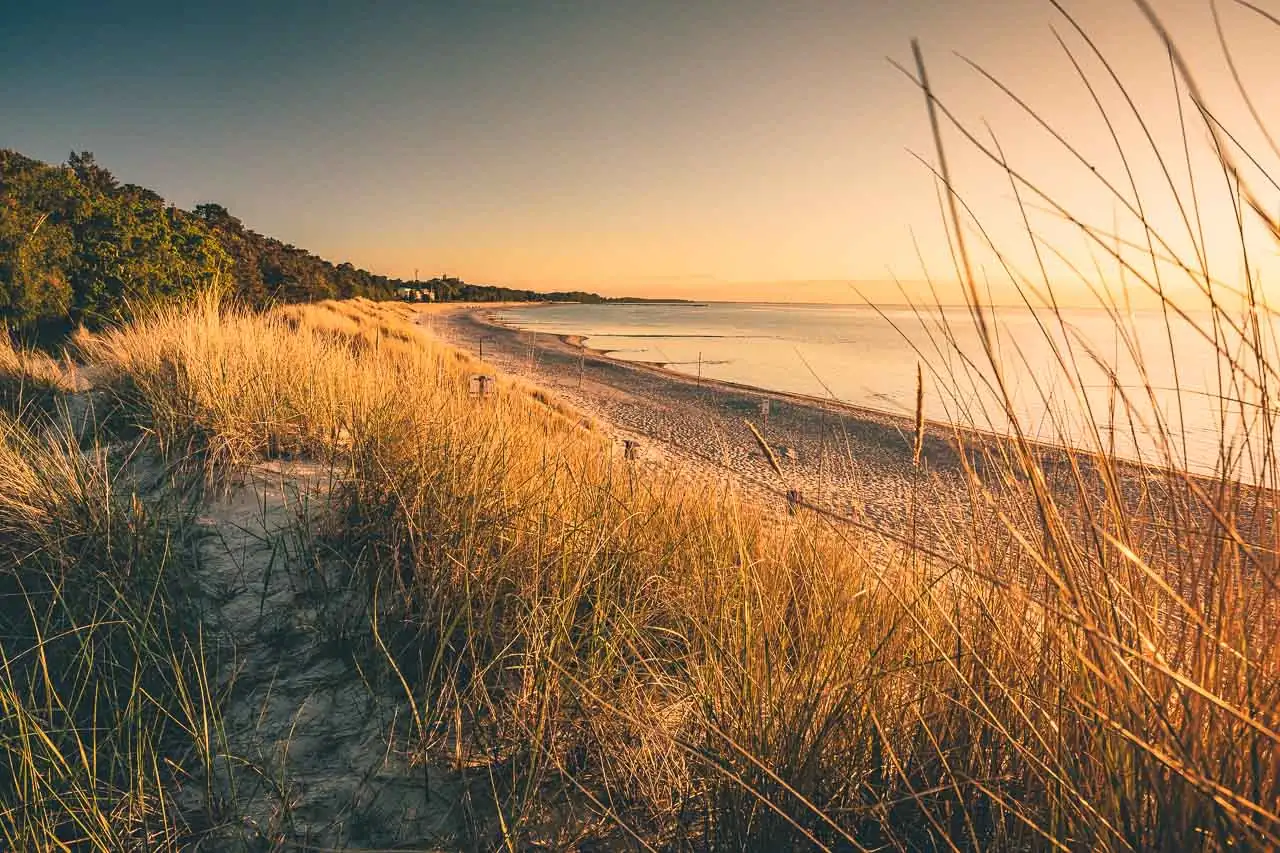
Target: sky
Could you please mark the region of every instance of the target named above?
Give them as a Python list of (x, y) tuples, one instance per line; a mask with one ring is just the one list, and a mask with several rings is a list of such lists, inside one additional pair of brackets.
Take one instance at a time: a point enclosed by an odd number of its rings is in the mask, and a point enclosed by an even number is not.
[[(1110, 235), (1094, 241), (1060, 215), (1025, 208), (1047, 206), (944, 122), (944, 143), (962, 209), (976, 277), (998, 302), (1016, 298), (1004, 265), (1070, 299), (1086, 299), (1090, 286), (1141, 291), (1137, 275), (1189, 288), (1188, 276), (1137, 255), (1128, 271), (1110, 255), (1115, 236), (1145, 245), (1145, 233), (1097, 175), (1109, 179), (1191, 267), (1200, 268), (1193, 243), (1205, 246), (1212, 277), (1239, 288), (1245, 266), (1230, 195), (1204, 126), (1171, 73), (1168, 53), (1137, 7), (1125, 0), (1063, 0), (1124, 81), (1164, 159), (1163, 170), (1120, 92), (1067, 18), (1045, 0), (701, 0), (697, 2), (404, 2), (40, 3), (18, 0), (0, 17), (0, 145), (53, 163), (86, 149), (122, 180), (153, 188), (182, 207), (215, 200), (255, 229), (326, 257), (397, 277), (446, 273), (477, 282), (548, 289), (585, 288), (612, 295), (792, 301), (900, 301), (896, 278), (915, 299), (929, 276), (951, 302), (956, 271), (931, 165), (937, 162), (922, 93), (890, 60), (914, 68), (909, 40), (919, 37), (939, 100), (986, 145), (995, 138), (1009, 163), (1075, 218)], [(1276, 156), (1253, 123), (1228, 72), (1207, 1), (1153, 0), (1219, 119), (1274, 176)], [(1280, 116), (1273, 55), (1280, 56), (1280, 29), (1232, 0), (1218, 8), (1233, 58), (1261, 115)], [(1099, 172), (1083, 166), (1016, 103), (961, 58), (976, 61), (1051, 123)], [(1275, 248), (1252, 230), (1247, 263), (1267, 282)], [(1280, 214), (1280, 191), (1249, 166), (1260, 195)], [(1111, 127), (1073, 65), (1073, 56), (1091, 82)], [(1188, 229), (1177, 202), (1201, 213)]]

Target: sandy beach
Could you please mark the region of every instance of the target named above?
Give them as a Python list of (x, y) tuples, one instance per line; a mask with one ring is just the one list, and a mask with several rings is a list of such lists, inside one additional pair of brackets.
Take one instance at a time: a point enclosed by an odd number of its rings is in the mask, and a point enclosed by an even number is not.
[[(614, 436), (620, 454), (624, 440), (636, 442), (641, 456), (653, 463), (678, 467), (687, 479), (734, 485), (740, 492), (782, 512), (789, 508), (788, 493), (798, 493), (802, 505), (828, 519), (928, 547), (954, 558), (971, 547), (974, 525), (991, 530), (1004, 525), (989, 525), (992, 498), (1016, 515), (1028, 507), (1027, 483), (1008, 482), (1010, 466), (1002, 461), (988, 467), (987, 460), (1008, 451), (1006, 438), (926, 420), (921, 465), (914, 464), (914, 423), (909, 419), (846, 404), (693, 377), (650, 364), (622, 361), (584, 347), (576, 337), (533, 333), (502, 325), (491, 316), (499, 305), (434, 305), (418, 322), (446, 342), (481, 357), (497, 370), (539, 385), (599, 420)], [(1041, 470), (1061, 509), (1076, 504), (1082, 484), (1100, 498), (1106, 489), (1089, 454), (1037, 442), (1033, 447)], [(1170, 494), (1185, 494), (1184, 476), (1163, 469), (1113, 461), (1123, 501), (1136, 517), (1164, 518)], [(782, 471), (780, 478), (761, 449), (747, 421), (760, 430)], [(962, 438), (970, 464), (967, 468), (958, 451)], [(1202, 488), (1213, 488), (1213, 480), (1194, 478)], [(976, 489), (970, 472), (982, 480)]]
[[(683, 468), (686, 475), (703, 481), (730, 482), (745, 493), (783, 511), (788, 507), (788, 492), (798, 492), (802, 502), (832, 519), (903, 534), (910, 530), (929, 539), (968, 517), (970, 491), (959, 459), (942, 426), (928, 425), (922, 467), (913, 463), (914, 426), (909, 420), (841, 404), (685, 376), (656, 366), (620, 361), (584, 347), (573, 336), (537, 335), (495, 323), (491, 306), (435, 306), (418, 321), (440, 338), (483, 359), (498, 370), (544, 387), (605, 424), (618, 442), (634, 441), (642, 458)], [(773, 469), (748, 425), (748, 421), (762, 433), (783, 473), (782, 477)]]

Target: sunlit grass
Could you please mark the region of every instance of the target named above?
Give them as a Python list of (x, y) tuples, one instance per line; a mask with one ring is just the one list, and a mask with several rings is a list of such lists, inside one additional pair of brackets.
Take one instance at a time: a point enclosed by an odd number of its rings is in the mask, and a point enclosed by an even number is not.
[(51, 406), (58, 394), (72, 388), (73, 381), (66, 364), (61, 364), (46, 353), (36, 349), (25, 349), (15, 346), (8, 336), (0, 328), (0, 408), (13, 414), (28, 409), (39, 409)]
[[(424, 333), (409, 307), (355, 299), (248, 314), (213, 297), (156, 309), (127, 326), (79, 339), (77, 352), (111, 401), (112, 428), (209, 486), (223, 489), (263, 458), (302, 457), (327, 463), (335, 484), (320, 522), (320, 552), (367, 594), (368, 637), (414, 712), (408, 728), (420, 760), (483, 780), (496, 816), (487, 843), (510, 846), (597, 826), (621, 843), (684, 849), (1266, 849), (1280, 846), (1280, 616), (1276, 594), (1274, 347), (1264, 338), (1265, 303), (1211, 300), (1202, 331), (1223, 358), (1223, 388), (1246, 389), (1258, 431), (1242, 435), (1224, 426), (1218, 477), (1185, 474), (1172, 423), (1147, 424), (1165, 444), (1151, 466), (1120, 459), (1106, 436), (1126, 425), (1125, 407), (1156, 388), (1115, 386), (1112, 411), (1079, 413), (1093, 429), (1084, 449), (1050, 450), (1033, 442), (1009, 400), (995, 322), (958, 247), (986, 364), (974, 366), (1010, 426), (1006, 442), (956, 429), (970, 510), (944, 527), (944, 550), (899, 531), (870, 531), (803, 510), (795, 515), (618, 455), (601, 430), (545, 392), (503, 377), (491, 398), (472, 397), (468, 380), (484, 366)], [(5, 586), (0, 753), (14, 784), (0, 789), (0, 826), (16, 849), (54, 847), (58, 838), (109, 850), (175, 844), (182, 821), (167, 806), (171, 745), (208, 765), (211, 698), (176, 595), (168, 583), (175, 549), (150, 507), (121, 489), (104, 449), (6, 417), (0, 421), (0, 574)], [(0, 371), (40, 388), (62, 388), (57, 364), (0, 349)], [(953, 235), (975, 231), (950, 174), (938, 166)], [(932, 365), (964, 397), (974, 376)], [(1055, 350), (1069, 382), (1082, 354)], [(1254, 463), (1252, 486), (1237, 482), (1241, 457)], [(1035, 277), (1010, 273), (1034, 303)], [(943, 109), (930, 101), (941, 154)], [(1209, 298), (1209, 276), (1191, 272)], [(1045, 322), (1066, 323), (1050, 304)]]
[(496, 792), (510, 837), (522, 837), (546, 821), (548, 792), (569, 785), (615, 821), (653, 841), (678, 838), (719, 847), (880, 845), (1025, 847), (1060, 841), (1071, 846), (1168, 847), (1213, 836), (1224, 845), (1264, 842), (1274, 834), (1276, 665), (1268, 645), (1276, 619), (1255, 551), (1223, 542), (1244, 501), (1226, 489), (1209, 505), (1177, 475), (1150, 483), (1137, 498), (1108, 490), (1091, 457), (1051, 485), (1030, 446), (1008, 448), (987, 464), (1012, 466), (1019, 476), (976, 476), (978, 505), (957, 555), (929, 555), (807, 517), (789, 523), (781, 513), (623, 461), (594, 430), (510, 381), (492, 399), (473, 399), (466, 386), (476, 362), (422, 335), (403, 307), (324, 304), (255, 317), (207, 303), (169, 311), (84, 348), (162, 445), (217, 478), (281, 449), (331, 460), (338, 477), (326, 541), (368, 589), (377, 637), (414, 704), (424, 754), (504, 774)]
[(106, 850), (154, 849), (175, 846), (188, 824), (172, 805), (176, 784), (197, 784), (209, 748), (211, 697), (200, 689), (206, 662), (175, 570), (184, 546), (164, 507), (143, 502), (119, 480), (119, 461), (111, 461), (101, 445), (85, 449), (69, 427), (32, 427), (0, 414), (0, 838), (7, 850), (87, 849)]

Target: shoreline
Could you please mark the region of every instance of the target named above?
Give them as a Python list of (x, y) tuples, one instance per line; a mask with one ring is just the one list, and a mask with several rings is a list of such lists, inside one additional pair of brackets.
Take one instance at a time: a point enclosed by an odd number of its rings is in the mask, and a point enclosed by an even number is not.
[[(692, 484), (728, 486), (763, 506), (784, 514), (802, 507), (833, 523), (887, 540), (912, 543), (948, 560), (962, 558), (965, 547), (955, 534), (979, 523), (989, 526), (1000, 512), (1018, 516), (1036, 512), (1038, 488), (1050, 492), (1055, 509), (1088, 526), (1092, 507), (1113, 504), (1126, 518), (1165, 519), (1172, 512), (1205, 516), (1202, 496), (1228, 490), (1258, 509), (1277, 505), (1276, 491), (1127, 460), (1107, 459), (1091, 452), (1026, 439), (1035, 473), (1018, 460), (1017, 440), (986, 431), (926, 419), (920, 465), (915, 460), (915, 423), (911, 418), (826, 399), (691, 376), (649, 363), (624, 361), (581, 344), (583, 335), (526, 332), (489, 316), (499, 305), (480, 304), (435, 311), (427, 324), (436, 338), (474, 355), (501, 372), (525, 380), (562, 399), (603, 426), (620, 454), (628, 441), (647, 463), (673, 469)], [(1172, 554), (1178, 544), (1170, 539), (1158, 547)], [(780, 466), (774, 470), (760, 442)], [(1039, 524), (1029, 516), (1022, 524)]]
[[(723, 379), (698, 378), (669, 367), (667, 363), (621, 359), (612, 356), (613, 351), (584, 346), (586, 335), (546, 333), (523, 329), (492, 317), (485, 305), (470, 304), (466, 308), (475, 324), (516, 335), (539, 335), (544, 340), (554, 340), (571, 353), (581, 352), (617, 365), (653, 373), (671, 381), (750, 394), (760, 398), (779, 401), (886, 424), (904, 433), (914, 434), (916, 427), (913, 417), (840, 400), (795, 392), (771, 389)], [(999, 447), (1011, 447), (1017, 443), (1017, 437), (970, 425), (963, 426), (931, 418), (924, 418), (925, 441), (936, 435), (953, 444), (962, 437), (971, 451), (984, 451)], [(1118, 472), (1132, 476), (1185, 477), (1202, 484), (1218, 482), (1219, 478), (1183, 471), (1170, 466), (1121, 457), (1110, 460)], [(1043, 439), (1023, 438), (1024, 443), (1043, 461), (1056, 462), (1061, 457), (1073, 456), (1095, 467), (1102, 455), (1097, 452)], [(491, 307), (543, 307), (555, 303), (507, 303)], [(1248, 483), (1239, 480), (1241, 485), (1250, 488)]]
[[(836, 400), (793, 392), (781, 391), (727, 380), (695, 377), (668, 367), (669, 362), (657, 362), (614, 358), (611, 354), (617, 351), (601, 349), (585, 346), (586, 335), (539, 332), (508, 324), (486, 314), (486, 308), (473, 306), (464, 309), (472, 312), (474, 321), (488, 328), (499, 329), (516, 335), (531, 334), (543, 336), (543, 340), (555, 340), (574, 353), (581, 352), (623, 366), (655, 372), (667, 379), (682, 382), (690, 382), (707, 387), (718, 387), (811, 406), (826, 406), (863, 416), (890, 420), (914, 430), (914, 422), (906, 416)], [(949, 424), (926, 418), (925, 425), (949, 429)], [(527, 307), (541, 307), (554, 303), (535, 303)], [(993, 432), (990, 437), (999, 438)]]
[[(793, 501), (830, 519), (891, 536), (907, 536), (936, 546), (980, 512), (967, 471), (991, 468), (983, 459), (995, 448), (992, 440), (966, 450), (970, 463), (962, 462), (950, 427), (931, 422), (926, 425), (921, 467), (914, 464), (914, 424), (910, 419), (824, 400), (714, 380), (699, 380), (666, 368), (615, 359), (578, 343), (575, 335), (534, 334), (497, 322), (488, 316), (491, 305), (435, 313), (430, 325), (433, 335), (474, 355), (503, 373), (524, 379), (558, 396), (603, 424), (619, 449), (624, 441), (640, 442), (640, 456), (661, 466), (676, 468), (690, 481), (707, 485), (731, 485), (744, 494), (780, 512), (794, 508)], [(755, 426), (780, 468), (773, 469), (748, 422)]]

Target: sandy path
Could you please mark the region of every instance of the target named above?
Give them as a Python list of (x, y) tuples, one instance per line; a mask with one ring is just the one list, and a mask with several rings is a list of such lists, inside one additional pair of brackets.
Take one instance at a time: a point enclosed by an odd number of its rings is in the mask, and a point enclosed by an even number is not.
[(244, 850), (292, 848), (365, 849), (411, 844), (425, 850), (458, 837), (463, 821), (457, 810), (463, 799), (457, 773), (435, 765), (428, 770), (406, 750), (405, 739), (412, 713), (402, 689), (370, 663), (366, 592), (316, 556), (307, 530), (323, 511), (329, 484), (325, 470), (315, 463), (260, 463), (226, 498), (209, 502), (196, 523), (204, 529), (199, 577), (206, 601), (207, 644), (220, 662), (217, 687), (227, 698), (214, 773), (224, 801), (235, 813), (219, 813), (219, 803), (187, 803), (210, 816), (211, 834), (201, 842), (203, 849)]

